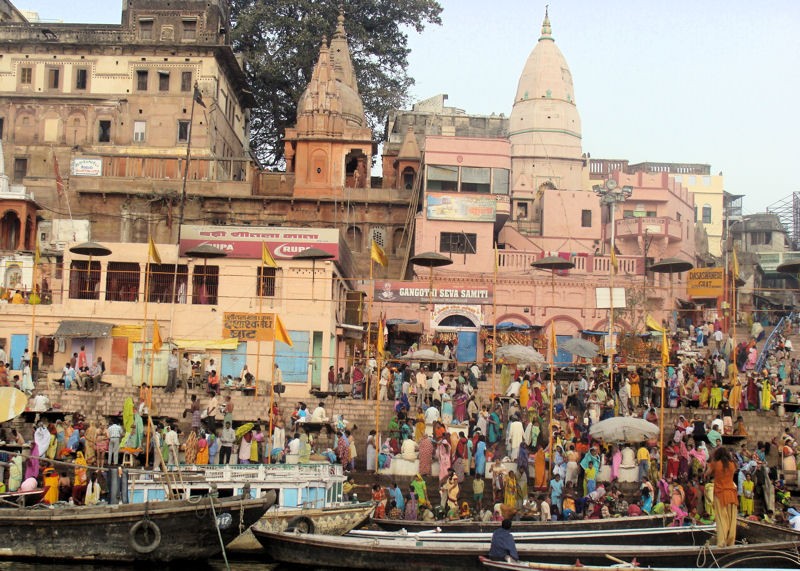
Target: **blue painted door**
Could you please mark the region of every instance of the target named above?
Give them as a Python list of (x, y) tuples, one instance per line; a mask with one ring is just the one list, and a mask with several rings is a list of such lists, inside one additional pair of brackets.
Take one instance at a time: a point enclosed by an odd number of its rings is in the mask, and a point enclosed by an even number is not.
[(223, 378), (230, 374), (234, 378), (238, 377), (247, 359), (247, 342), (240, 342), (236, 350), (221, 350), (221, 365), (220, 376)]
[(557, 335), (556, 338), (557, 345), (559, 348), (555, 356), (554, 363), (557, 367), (570, 365), (573, 361), (573, 355), (569, 352), (565, 351), (560, 348), (560, 345), (564, 342), (572, 338), (572, 336), (568, 335)]
[(462, 331), (458, 333), (458, 343), (456, 353), (457, 362), (473, 362), (477, 360), (477, 332), (473, 331)]
[(28, 347), (28, 334), (11, 334), (11, 344), (9, 357), (12, 365), (12, 369), (18, 370), (21, 366), (21, 360), (24, 352)]
[(308, 378), (308, 365), (310, 353), (310, 339), (309, 332), (305, 331), (288, 331), (290, 337), (293, 343), (292, 348), (280, 342), (275, 343), (276, 351), (276, 355), (275, 359), (282, 372), (282, 378), (284, 383), (306, 383)]

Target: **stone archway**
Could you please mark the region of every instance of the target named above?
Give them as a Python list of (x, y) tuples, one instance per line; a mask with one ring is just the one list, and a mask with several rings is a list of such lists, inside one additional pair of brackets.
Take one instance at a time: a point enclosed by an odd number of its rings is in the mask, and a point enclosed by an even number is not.
[(17, 250), (20, 246), (20, 238), (22, 230), (22, 224), (18, 212), (14, 210), (7, 210), (0, 219), (0, 249), (7, 250)]

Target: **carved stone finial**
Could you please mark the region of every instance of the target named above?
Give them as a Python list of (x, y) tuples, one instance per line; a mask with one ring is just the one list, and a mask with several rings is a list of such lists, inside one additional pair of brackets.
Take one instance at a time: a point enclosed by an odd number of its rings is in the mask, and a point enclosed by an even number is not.
[(546, 5), (545, 16), (542, 24), (541, 31), (541, 35), (540, 39), (545, 38), (552, 39), (552, 31), (550, 22), (549, 17), (549, 5)]

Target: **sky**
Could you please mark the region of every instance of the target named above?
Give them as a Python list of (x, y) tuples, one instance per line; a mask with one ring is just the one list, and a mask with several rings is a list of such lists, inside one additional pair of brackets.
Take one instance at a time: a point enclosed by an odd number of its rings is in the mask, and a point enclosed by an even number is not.
[[(795, 164), (796, 137), (800, 134), (800, 112), (794, 103), (800, 101), (800, 36), (795, 30), (800, 24), (800, 3), (796, 0), (765, 0), (747, 3), (742, 0), (672, 0), (667, 3), (637, 0), (550, 0), (549, 8), (553, 34), (570, 67), (575, 85), (575, 97), (582, 120), (583, 150), (593, 157), (662, 162), (710, 163), (712, 174), (724, 173), (726, 191), (744, 195), (744, 212), (758, 212), (800, 190), (788, 169)], [(417, 80), (411, 94), (415, 100), (446, 92), (449, 104), (473, 114), (510, 113), (519, 75), (539, 37), (545, 4), (526, 0), (439, 0), (444, 9), (442, 26), (429, 26), (422, 34), (410, 33), (409, 74)], [(75, 22), (120, 23), (121, 0), (16, 0), (16, 7), (38, 11), (41, 18)]]

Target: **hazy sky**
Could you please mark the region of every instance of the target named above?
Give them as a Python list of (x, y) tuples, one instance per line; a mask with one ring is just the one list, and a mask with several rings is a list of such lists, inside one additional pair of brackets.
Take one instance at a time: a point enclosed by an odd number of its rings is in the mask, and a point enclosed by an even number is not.
[[(800, 24), (800, 3), (796, 0), (763, 0), (757, 3), (740, 0), (672, 0), (668, 2), (647, 2), (639, 0), (550, 0), (550, 16), (554, 37), (570, 66), (575, 84), (575, 96), (582, 120), (583, 150), (598, 158), (626, 158), (632, 161), (693, 162), (711, 164), (712, 173), (724, 172), (726, 191), (745, 195), (745, 212), (756, 212), (800, 189), (794, 181), (796, 138), (800, 133), (800, 36), (795, 30)], [(417, 80), (412, 94), (417, 100), (447, 92), (450, 104), (475, 114), (510, 113), (518, 77), (539, 36), (545, 3), (517, 0), (439, 0), (444, 8), (442, 27), (429, 27), (421, 36), (411, 35), (410, 74)], [(39, 11), (41, 18), (78, 22), (119, 23), (121, 1), (104, 0), (16, 0), (19, 8)]]

